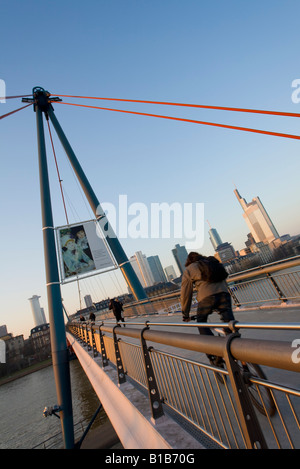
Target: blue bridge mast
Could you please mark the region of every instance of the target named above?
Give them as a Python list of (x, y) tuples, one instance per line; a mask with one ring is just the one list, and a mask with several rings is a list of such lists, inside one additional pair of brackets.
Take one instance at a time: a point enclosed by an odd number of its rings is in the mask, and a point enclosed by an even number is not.
[(43, 112), (47, 120), (50, 119), (64, 148), (75, 173), (79, 181), (96, 218), (105, 234), (107, 242), (122, 272), (127, 283), (134, 295), (136, 300), (148, 300), (147, 296), (139, 280), (107, 218), (64, 133), (56, 117), (51, 102), (62, 101), (57, 97), (53, 97), (41, 87), (34, 87), (33, 92), (33, 98), (23, 98), (23, 102), (33, 102), (36, 115), (39, 168), (42, 223), (48, 304), (51, 337), (51, 343), (53, 366), (58, 403), (58, 410), (61, 421), (64, 443), (66, 449), (74, 448), (74, 428), (68, 351), (67, 346), (58, 265), (57, 260), (51, 200), (43, 122)]
[(67, 346), (59, 275), (56, 251), (55, 239), (48, 171), (45, 140), (44, 134), (43, 113), (47, 114), (48, 110), (51, 105), (51, 100), (42, 88), (33, 88), (33, 99), (23, 98), (23, 101), (33, 102), (36, 114), (39, 166), (40, 188), (42, 223), (46, 279), (49, 318), (50, 326), (52, 359), (58, 404), (57, 403), (61, 424), (65, 449), (70, 449), (74, 448), (74, 428), (69, 365), (69, 358)]

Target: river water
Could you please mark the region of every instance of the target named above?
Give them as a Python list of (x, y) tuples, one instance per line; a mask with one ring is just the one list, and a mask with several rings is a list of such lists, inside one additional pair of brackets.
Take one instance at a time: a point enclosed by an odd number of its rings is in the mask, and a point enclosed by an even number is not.
[[(12, 382), (0, 386), (0, 449), (31, 449), (61, 431), (60, 420), (55, 416), (43, 417), (43, 411), (45, 406), (51, 407), (57, 403), (53, 367), (49, 366)], [(86, 376), (77, 360), (72, 360), (70, 364), (74, 424), (82, 423), (85, 429), (99, 406), (99, 400)], [(107, 415), (101, 410), (92, 428), (95, 428), (107, 421)], [(76, 425), (80, 437), (83, 432), (82, 425)]]

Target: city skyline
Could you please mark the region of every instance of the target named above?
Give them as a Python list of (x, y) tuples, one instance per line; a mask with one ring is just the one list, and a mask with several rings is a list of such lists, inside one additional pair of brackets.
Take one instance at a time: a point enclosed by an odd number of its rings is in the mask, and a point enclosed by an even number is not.
[[(55, 34), (45, 34), (45, 3), (32, 0), (20, 3), (12, 0), (2, 5), (3, 22), (0, 33), (3, 45), (0, 82), (5, 84), (7, 96), (30, 95), (34, 86), (40, 86), (54, 94), (155, 101), (161, 103), (179, 103), (299, 113), (300, 105), (295, 92), (295, 80), (299, 78), (298, 56), (300, 3), (293, 0), (287, 5), (276, 0), (270, 5), (255, 0), (249, 4), (233, 2), (204, 3), (193, 0), (184, 4), (177, 0), (161, 2), (105, 2), (89, 0), (89, 9), (74, 1), (71, 12), (68, 4), (53, 0), (50, 11), (55, 17)], [(171, 105), (71, 99), (62, 97), (63, 102), (54, 104), (54, 111), (100, 202), (117, 206), (120, 195), (126, 194), (128, 205), (141, 204), (149, 208), (154, 203), (203, 204), (205, 217), (219, 232), (223, 241), (230, 242), (236, 250), (244, 249), (249, 231), (233, 192), (235, 182), (246, 201), (258, 194), (279, 233), (295, 235), (300, 232), (298, 212), (300, 201), (298, 176), (300, 168), (298, 140), (166, 119), (71, 106), (64, 104), (70, 102), (180, 118), (299, 135), (298, 118)], [(0, 120), (1, 156), (2, 166), (0, 188), (2, 230), (1, 237), (2, 252), (0, 322), (16, 335), (29, 332), (34, 325), (28, 297), (39, 295), (48, 320), (37, 152), (36, 117), (32, 107), (28, 108)], [(84, 221), (94, 219), (54, 131), (53, 142), (59, 171), (58, 175), (46, 121), (45, 132), (54, 223), (55, 227)], [(120, 241), (128, 257), (141, 250), (147, 257), (158, 255), (164, 268), (174, 264), (172, 250), (176, 244), (186, 245), (185, 235), (178, 238), (125, 238)], [(119, 270), (80, 282), (81, 294), (103, 297), (116, 295), (127, 288)], [(73, 282), (61, 288), (65, 308), (70, 315), (80, 307), (77, 284)], [(0, 117), (24, 105), (19, 97), (0, 101)], [(205, 226), (203, 244), (192, 249), (210, 256), (214, 251)], [(39, 60), (27, 60), (31, 50)], [(62, 185), (66, 209), (62, 203), (60, 181)]]
[[(181, 246), (177, 243), (171, 251), (173, 255), (174, 265), (170, 265), (163, 268), (158, 255), (148, 256), (140, 251), (134, 253), (129, 259), (141, 283), (144, 288), (155, 285), (155, 283), (160, 283), (155, 278), (154, 272), (157, 267), (161, 268), (165, 279), (160, 281), (169, 281), (182, 275), (187, 252), (185, 246)], [(218, 252), (218, 248), (225, 246), (224, 252), (229, 249), (224, 245), (228, 245), (235, 257), (239, 253), (243, 258), (245, 248), (235, 251), (229, 242), (223, 243), (217, 230), (209, 225), (210, 229), (206, 232), (209, 234), (209, 239), (216, 253)], [(39, 301), (40, 296), (34, 295), (29, 299), (35, 323), (35, 327), (46, 322), (45, 317), (44, 308), (40, 308)], [(246, 208), (259, 200), (259, 196), (253, 198), (251, 203), (247, 204), (246, 200), (241, 198), (240, 194), (236, 188), (234, 192), (238, 200), (242, 199), (241, 207)], [(87, 307), (100, 300), (92, 299), (92, 295), (89, 293), (83, 297)], [(174, 264), (177, 268), (177, 275), (171, 275), (169, 280), (168, 268), (170, 273), (175, 271)], [(220, 257), (220, 261), (225, 262), (233, 258), (231, 254), (228, 259)], [(127, 291), (119, 291), (118, 294), (131, 293), (127, 285)], [(274, 226), (274, 233), (280, 238), (280, 235)], [(246, 247), (249, 242), (249, 234), (248, 239), (244, 243)], [(105, 299), (119, 295), (108, 295)], [(154, 263), (150, 266), (149, 259)], [(182, 254), (178, 257), (178, 252)], [(2, 325), (6, 328), (6, 323)], [(284, 238), (287, 234), (281, 236)], [(274, 235), (272, 240), (276, 239)], [(261, 205), (265, 211), (263, 206), (260, 201)], [(243, 213), (244, 220), (245, 218)]]
[[(133, 254), (129, 259), (133, 266), (143, 287), (151, 286), (155, 284), (153, 273), (148, 261), (149, 258), (157, 258), (159, 263), (161, 264), (159, 256), (156, 254), (148, 256), (140, 251)], [(34, 295), (30, 298), (31, 308), (34, 320), (34, 325), (31, 329), (43, 323), (49, 321), (44, 321), (45, 317), (44, 308), (40, 308), (39, 301), (40, 296)], [(184, 245), (182, 246), (177, 243), (170, 251), (173, 256), (173, 264), (162, 268), (166, 272), (166, 276), (168, 276), (167, 269), (170, 268), (176, 273), (174, 266), (177, 268), (177, 273), (174, 278), (180, 277), (183, 272), (181, 268), (184, 264), (184, 259), (182, 258), (182, 266), (180, 266), (180, 262), (177, 257), (176, 252), (182, 250), (187, 253)], [(217, 230), (209, 225), (210, 228), (207, 232), (211, 243), (216, 253), (218, 250), (218, 243), (220, 241), (222, 246), (232, 244), (227, 242), (223, 243)], [(257, 200), (259, 200), (259, 196), (253, 198), (251, 203), (247, 204), (246, 200), (241, 197), (237, 189), (234, 189), (234, 193), (239, 201), (242, 199), (242, 204), (243, 209), (256, 203)], [(129, 289), (124, 281), (125, 290), (119, 290), (117, 294), (104, 296), (100, 299), (105, 299), (110, 297), (117, 296), (120, 294), (129, 293)], [(84, 296), (85, 304), (88, 296), (91, 300), (92, 295), (89, 293)], [(20, 335), (28, 336), (30, 331), (26, 331), (23, 333), (18, 334)], [(241, 256), (245, 248), (233, 252), (241, 252)], [(99, 296), (97, 299), (93, 299), (93, 303), (99, 301)], [(280, 236), (275, 227), (274, 228), (279, 238)], [(247, 239), (243, 242), (247, 247)], [(244, 220), (245, 218), (245, 213), (242, 213)], [(80, 300), (80, 304), (82, 304), (82, 297)], [(114, 287), (117, 284), (113, 281)], [(226, 263), (226, 258), (222, 261)], [(48, 298), (44, 298), (45, 303)], [(38, 308), (41, 312), (36, 312)], [(34, 302), (38, 305), (33, 306)], [(200, 249), (199, 252), (205, 252)], [(77, 309), (78, 311), (80, 309), (79, 305)], [(72, 311), (71, 314), (72, 314), (77, 311)], [(44, 320), (40, 320), (43, 316)], [(79, 282), (82, 283), (83, 279)]]

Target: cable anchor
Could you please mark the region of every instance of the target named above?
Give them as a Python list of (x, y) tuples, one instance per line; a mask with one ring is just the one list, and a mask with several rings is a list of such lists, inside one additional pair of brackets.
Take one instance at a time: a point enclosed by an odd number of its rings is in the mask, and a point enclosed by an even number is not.
[(34, 87), (32, 91), (33, 97), (31, 98), (22, 98), (22, 102), (30, 103), (33, 104), (34, 112), (36, 112), (37, 105), (41, 110), (41, 111), (45, 113), (46, 118), (48, 121), (48, 110), (50, 106), (53, 111), (53, 108), (51, 104), (53, 102), (61, 102), (62, 100), (61, 98), (57, 97), (50, 97), (51, 95), (49, 92), (40, 87)]

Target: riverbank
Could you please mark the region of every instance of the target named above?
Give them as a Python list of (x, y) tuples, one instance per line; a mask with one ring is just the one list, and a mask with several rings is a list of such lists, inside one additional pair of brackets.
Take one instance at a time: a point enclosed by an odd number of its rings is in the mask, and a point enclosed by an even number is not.
[(3, 376), (5, 377), (0, 378), (0, 386), (2, 385), (23, 377), (29, 374), (33, 373), (49, 366), (52, 366), (52, 358), (50, 358), (42, 362), (34, 364), (27, 368), (18, 371), (8, 376)]

